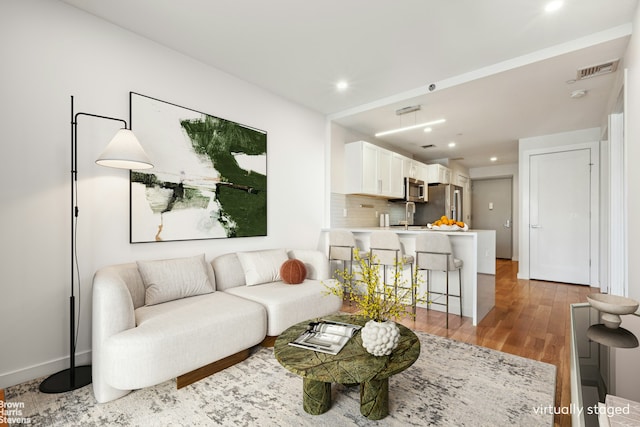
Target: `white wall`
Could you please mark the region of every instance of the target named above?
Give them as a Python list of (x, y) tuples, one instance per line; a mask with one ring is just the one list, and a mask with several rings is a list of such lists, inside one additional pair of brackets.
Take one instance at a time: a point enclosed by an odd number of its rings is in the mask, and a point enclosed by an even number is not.
[(129, 119), (128, 93), (134, 91), (268, 131), (268, 237), (261, 237), (129, 245), (129, 199), (128, 172), (98, 167), (93, 163), (118, 126), (101, 120), (85, 119), (79, 124), (79, 219), (78, 242), (82, 304), (78, 345), (79, 361), (90, 359), (91, 282), (94, 272), (101, 266), (134, 260), (184, 256), (205, 252), (208, 259), (230, 251), (278, 247), (316, 248), (325, 210), (325, 117), (277, 97), (265, 91), (57, 1), (43, 0), (3, 0), (0, 4), (0, 56), (3, 62), (0, 77), (0, 111), (2, 135), (0, 172), (4, 188), (0, 220), (2, 247), (0, 293), (2, 302), (3, 334), (0, 355), (0, 388), (68, 367), (68, 305), (70, 265), (70, 202), (69, 198), (70, 152), (70, 95), (75, 95), (76, 111)]
[(640, 198), (637, 193), (640, 189), (640, 168), (635, 164), (640, 158), (640, 105), (640, 35), (638, 31), (640, 27), (640, 7), (637, 7), (633, 21), (634, 30), (625, 55), (625, 66), (627, 73), (625, 116), (625, 138), (627, 167), (626, 167), (628, 238), (628, 296), (640, 301), (640, 250)]
[(512, 177), (512, 199), (513, 203), (512, 220), (512, 261), (519, 261), (519, 249), (520, 217), (519, 212), (520, 208), (519, 197), (519, 173), (518, 164), (506, 164), (500, 165), (484, 167), (474, 168), (469, 169), (469, 174), (471, 179), (495, 178), (508, 177)]

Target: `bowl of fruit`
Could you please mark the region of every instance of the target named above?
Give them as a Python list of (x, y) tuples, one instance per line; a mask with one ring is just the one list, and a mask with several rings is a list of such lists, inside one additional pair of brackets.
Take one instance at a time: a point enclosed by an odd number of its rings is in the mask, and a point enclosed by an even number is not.
[(432, 223), (427, 224), (428, 229), (443, 231), (468, 231), (468, 225), (461, 221), (456, 221), (444, 215), (437, 220)]

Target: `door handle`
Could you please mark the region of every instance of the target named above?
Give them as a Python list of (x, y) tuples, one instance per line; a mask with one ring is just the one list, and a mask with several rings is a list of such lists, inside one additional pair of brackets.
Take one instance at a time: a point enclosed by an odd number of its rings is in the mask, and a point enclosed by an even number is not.
[(535, 225), (533, 224), (529, 226), (531, 227), (529, 228), (541, 228), (541, 226), (536, 224)]
[(510, 228), (511, 226), (511, 220), (509, 219), (507, 219), (505, 224), (504, 225), (505, 228)]

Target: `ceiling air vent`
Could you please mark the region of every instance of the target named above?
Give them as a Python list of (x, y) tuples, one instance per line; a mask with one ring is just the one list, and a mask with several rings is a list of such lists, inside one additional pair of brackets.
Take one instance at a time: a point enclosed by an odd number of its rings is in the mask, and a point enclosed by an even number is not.
[(616, 71), (619, 63), (619, 59), (615, 59), (604, 63), (583, 68), (577, 70), (577, 76), (576, 80), (581, 80), (590, 78), (611, 73)]
[(427, 144), (429, 145), (425, 145), (421, 146), (423, 149), (434, 148), (436, 147), (435, 144)]

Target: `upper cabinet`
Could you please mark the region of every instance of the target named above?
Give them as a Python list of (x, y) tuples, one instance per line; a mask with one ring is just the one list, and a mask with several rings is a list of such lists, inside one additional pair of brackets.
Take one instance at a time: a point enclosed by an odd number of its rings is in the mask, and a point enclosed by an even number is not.
[(431, 164), (427, 166), (427, 173), (428, 177), (425, 182), (428, 184), (452, 184), (452, 173), (450, 169), (442, 165), (438, 164)]
[(347, 180), (346, 187), (346, 192), (350, 194), (361, 194), (392, 198), (401, 198), (404, 192), (403, 177), (403, 156), (393, 152), (364, 141), (358, 141), (345, 145), (346, 176)]
[(404, 156), (391, 151), (391, 165), (389, 179), (389, 193), (391, 197), (395, 198), (404, 196), (404, 183), (403, 164)]
[(403, 176), (405, 177), (412, 178), (416, 178), (417, 180), (417, 169), (416, 164), (417, 162), (407, 157), (403, 157)]
[(466, 175), (459, 172), (454, 172), (453, 184), (464, 188), (465, 192), (470, 190), (470, 177)]
[(403, 177), (413, 178), (419, 180), (426, 181), (427, 177), (427, 165), (421, 162), (403, 156)]

